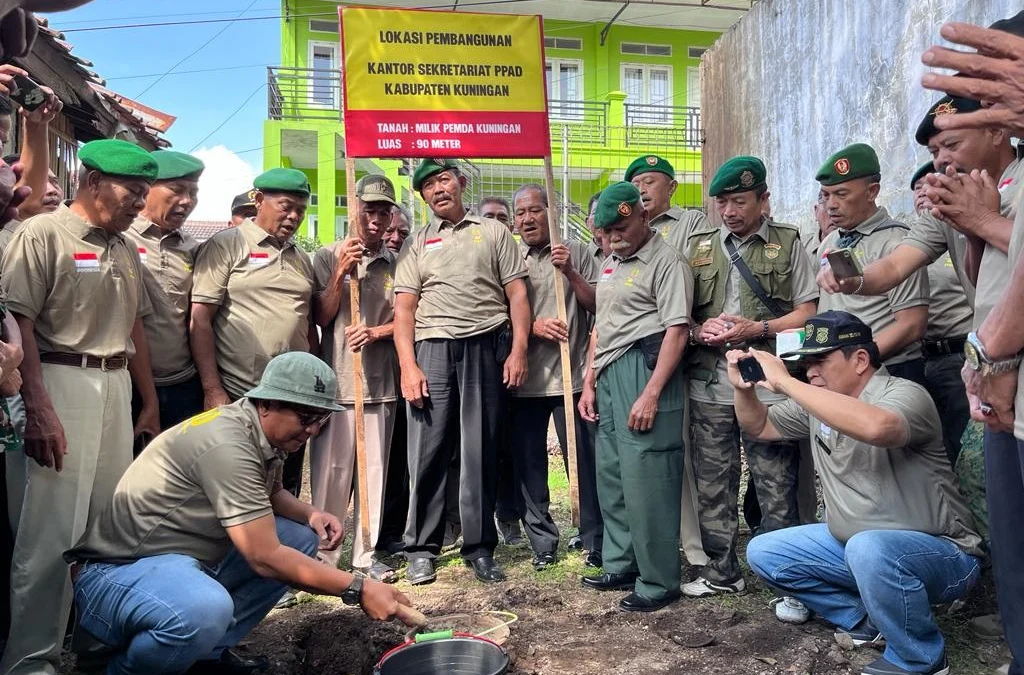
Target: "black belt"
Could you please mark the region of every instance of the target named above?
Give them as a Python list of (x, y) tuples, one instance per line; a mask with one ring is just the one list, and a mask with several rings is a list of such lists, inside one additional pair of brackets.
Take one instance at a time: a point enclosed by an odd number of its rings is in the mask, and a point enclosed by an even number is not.
[(922, 341), (922, 352), (925, 358), (930, 358), (953, 354), (958, 354), (962, 353), (966, 340), (966, 336), (959, 336), (938, 340), (926, 340)]
[(128, 358), (124, 355), (119, 355), (103, 358), (80, 354), (57, 352), (46, 352), (40, 354), (40, 362), (84, 368), (93, 368), (107, 371), (124, 369), (128, 363)]

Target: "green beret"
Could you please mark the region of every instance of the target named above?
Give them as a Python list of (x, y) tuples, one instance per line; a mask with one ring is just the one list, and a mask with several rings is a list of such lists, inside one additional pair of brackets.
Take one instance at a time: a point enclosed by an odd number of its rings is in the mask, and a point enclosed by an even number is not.
[(639, 190), (632, 183), (623, 181), (611, 184), (601, 192), (595, 209), (594, 226), (600, 229), (605, 229), (614, 225), (622, 219), (631, 215), (639, 206), (641, 198)]
[(759, 158), (751, 156), (737, 156), (726, 161), (718, 170), (711, 181), (709, 189), (709, 196), (715, 197), (725, 193), (736, 193), (750, 191), (766, 186), (766, 169), (763, 163)]
[(139, 146), (123, 140), (115, 139), (103, 139), (86, 143), (78, 150), (78, 158), (84, 166), (105, 174), (142, 179), (150, 183), (157, 179), (158, 171), (158, 164), (151, 154)]
[(624, 181), (630, 181), (636, 176), (644, 173), (653, 172), (659, 172), (667, 175), (670, 179), (675, 180), (675, 173), (672, 165), (665, 159), (655, 155), (645, 155), (634, 160), (627, 168), (624, 175)]
[(283, 168), (273, 168), (256, 177), (253, 184), (255, 189), (264, 192), (283, 192), (301, 194), (308, 197), (311, 192), (309, 183), (305, 174), (297, 169)]
[(876, 152), (871, 146), (861, 143), (857, 143), (846, 147), (829, 157), (818, 171), (815, 178), (821, 185), (828, 186), (836, 185), (859, 178), (880, 174), (880, 166)]
[(913, 175), (910, 182), (910, 187), (912, 191), (915, 187), (916, 183), (927, 174), (935, 172), (935, 168), (932, 161), (928, 161), (920, 166)]
[(156, 180), (170, 180), (189, 177), (197, 180), (205, 168), (204, 163), (194, 156), (184, 153), (166, 150), (158, 150), (150, 153), (157, 164), (158, 171)]
[(459, 168), (456, 160), (452, 159), (437, 158), (431, 159), (423, 159), (420, 163), (413, 175), (413, 190), (420, 191), (423, 182), (429, 177), (447, 170), (458, 170)]
[(963, 113), (975, 111), (981, 109), (981, 102), (972, 99), (948, 96), (943, 97), (930, 108), (917, 128), (915, 139), (919, 145), (926, 146), (931, 138), (940, 132), (934, 125), (935, 118), (942, 115)]

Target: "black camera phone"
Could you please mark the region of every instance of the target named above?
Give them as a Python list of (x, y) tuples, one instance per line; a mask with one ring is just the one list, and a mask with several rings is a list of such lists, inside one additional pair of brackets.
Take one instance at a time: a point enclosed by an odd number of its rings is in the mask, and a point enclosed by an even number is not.
[(20, 75), (13, 75), (13, 87), (9, 93), (9, 97), (18, 103), (24, 108), (29, 111), (34, 111), (45, 103), (47, 97), (38, 84), (26, 76)]
[(744, 382), (753, 383), (761, 381), (765, 381), (766, 378), (762, 367), (755, 357), (750, 356), (741, 359), (736, 363), (741, 377)]

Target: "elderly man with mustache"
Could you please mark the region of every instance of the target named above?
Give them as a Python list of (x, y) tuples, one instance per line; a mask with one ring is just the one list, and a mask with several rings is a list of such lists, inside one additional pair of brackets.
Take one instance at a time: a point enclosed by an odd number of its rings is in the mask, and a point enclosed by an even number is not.
[(506, 576), (492, 558), (498, 535), (493, 519), (497, 484), (497, 434), (502, 385), (513, 390), (525, 382), (527, 371), (527, 346), (531, 320), (525, 281), (528, 272), (511, 233), (501, 222), (469, 213), (462, 200), (467, 181), (453, 159), (428, 159), (421, 162), (413, 177), (413, 185), (432, 211), (430, 222), (405, 243), (399, 258), (395, 282), (395, 343), (400, 365), (402, 394), (409, 403), (408, 455), (411, 493), (405, 540), (409, 582), (413, 584), (429, 583), (436, 578), (433, 561), (440, 554), (445, 530), (444, 505), (451, 444), (458, 437), (460, 462), (459, 509), (463, 532), (462, 558), (481, 582), (501, 582)]
[[(237, 400), (258, 383), (265, 367), (274, 356), (289, 351), (317, 352), (318, 340), (311, 316), (314, 276), (311, 259), (291, 241), (305, 215), (310, 192), (308, 180), (302, 172), (294, 169), (276, 168), (262, 174), (254, 180), (257, 215), (238, 226), (221, 231), (202, 246), (196, 258), (192, 297), (190, 336), (192, 355), (200, 376), (204, 397), (204, 409), (208, 410)], [(304, 451), (290, 455), (285, 465), (284, 487), (298, 495)]]

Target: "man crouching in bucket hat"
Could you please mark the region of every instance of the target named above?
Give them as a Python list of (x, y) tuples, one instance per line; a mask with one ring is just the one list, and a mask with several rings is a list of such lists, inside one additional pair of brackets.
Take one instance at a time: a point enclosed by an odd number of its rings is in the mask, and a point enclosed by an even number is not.
[(259, 383), (240, 400), (197, 415), (159, 435), (122, 476), (111, 501), (65, 558), (70, 561), (80, 628), (110, 648), (112, 654), (107, 673), (251, 673), (268, 667), (265, 657), (243, 657), (231, 651), (272, 608), (289, 586), (341, 597), (346, 604), (359, 604), (367, 615), (380, 621), (403, 615), (411, 601), (395, 589), (315, 561), (316, 551), (337, 548), (343, 533), (339, 519), (300, 501), (281, 486), (283, 459), (303, 447), (340, 407), (335, 404), (336, 378), (332, 368), (308, 353), (290, 352), (271, 359)]
[[(762, 534), (749, 540), (747, 555), (751, 569), (771, 586), (803, 603), (806, 621), (812, 610), (837, 627), (836, 636), (857, 646), (887, 643), (884, 653), (860, 671), (865, 675), (948, 674), (944, 642), (930, 606), (961, 598), (979, 578), (982, 546), (946, 455), (938, 413), (926, 389), (908, 380), (890, 375), (881, 363), (870, 326), (846, 311), (826, 311), (808, 319), (802, 347), (782, 357), (797, 356), (807, 367), (808, 384), (795, 379), (780, 358), (763, 351), (730, 351), (726, 355), (737, 417), (746, 434), (763, 441), (809, 438), (828, 516), (827, 523), (797, 526)], [(768, 406), (758, 400), (752, 380), (789, 400)], [(757, 362), (739, 362), (752, 356)]]

